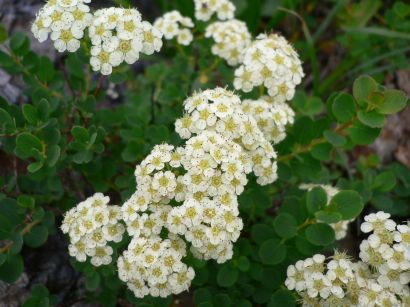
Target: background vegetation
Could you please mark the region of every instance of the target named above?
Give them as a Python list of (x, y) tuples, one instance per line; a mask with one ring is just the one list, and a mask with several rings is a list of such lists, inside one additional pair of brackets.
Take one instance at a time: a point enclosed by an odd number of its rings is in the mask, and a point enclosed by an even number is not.
[[(9, 18), (19, 5), (13, 1), (2, 9), (3, 24), (0, 28), (0, 60), (1, 76), (8, 76), (0, 87), (0, 246), (0, 279), (4, 281), (0, 299), (7, 306), (50, 306), (119, 305), (246, 306), (256, 305), (293, 306), (296, 298), (283, 287), (287, 265), (318, 252), (330, 252), (337, 246), (355, 255), (358, 250), (358, 223), (351, 223), (346, 240), (336, 243), (334, 234), (325, 223), (314, 223), (319, 211), (328, 216), (336, 212), (344, 219), (355, 217), (365, 205), (362, 215), (375, 209), (389, 212), (400, 222), (410, 216), (410, 180), (409, 109), (391, 117), (407, 105), (406, 94), (389, 88), (399, 88), (410, 93), (410, 5), (402, 1), (363, 0), (358, 1), (236, 0), (237, 18), (245, 21), (254, 35), (263, 32), (279, 32), (291, 41), (303, 59), (306, 77), (291, 105), (296, 111), (297, 119), (286, 140), (276, 147), (279, 153), (279, 179), (273, 186), (259, 187), (252, 179), (240, 201), (240, 208), (245, 227), (235, 247), (234, 259), (222, 265), (189, 259), (197, 274), (189, 293), (163, 299), (136, 300), (117, 279), (115, 265), (96, 270), (89, 264), (80, 264), (68, 258), (65, 239), (58, 228), (64, 212), (96, 191), (107, 193), (114, 203), (121, 204), (135, 189), (134, 168), (156, 144), (166, 141), (179, 144), (172, 124), (182, 113), (182, 101), (195, 90), (233, 84), (233, 70), (210, 54), (211, 40), (199, 38), (192, 47), (180, 47), (168, 42), (159, 55), (144, 58), (132, 67), (124, 66), (108, 78), (91, 73), (85, 48), (75, 54), (56, 56), (31, 45), (31, 35), (25, 31), (33, 16), (26, 20), (18, 15), (12, 23)], [(314, 195), (296, 189), (301, 182), (329, 183), (345, 190), (355, 190), (361, 197), (360, 201), (351, 195), (340, 202), (353, 204), (350, 209), (339, 209), (337, 203), (330, 209), (310, 200)], [(149, 21), (169, 10), (178, 9), (182, 14), (193, 17), (193, 4), (191, 0), (141, 2), (117, 0), (116, 5), (136, 5)], [(114, 99), (106, 94), (111, 82), (120, 96)], [(10, 95), (10, 87), (16, 89), (17, 95)], [(36, 5), (37, 1), (29, 1), (25, 5)], [(250, 93), (248, 97), (257, 97), (258, 93)], [(206, 26), (200, 23), (198, 32)]]

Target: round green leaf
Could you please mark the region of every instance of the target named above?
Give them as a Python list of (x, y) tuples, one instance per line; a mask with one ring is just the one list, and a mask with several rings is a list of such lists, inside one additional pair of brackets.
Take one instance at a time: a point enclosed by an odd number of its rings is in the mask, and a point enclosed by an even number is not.
[(40, 140), (35, 136), (29, 133), (22, 133), (17, 137), (16, 142), (16, 155), (23, 159), (27, 159), (33, 155), (33, 151), (31, 150), (35, 149), (41, 152), (42, 150), (42, 144)]
[(79, 126), (75, 126), (71, 129), (71, 133), (76, 140), (77, 141), (81, 143), (86, 143), (88, 142), (90, 138), (89, 133), (86, 128)]
[(297, 233), (297, 222), (295, 218), (291, 215), (287, 213), (281, 213), (275, 218), (273, 223), (274, 227), (275, 230), (278, 235), (283, 238), (289, 238), (294, 237)]
[(353, 95), (356, 100), (359, 104), (360, 105), (366, 105), (368, 102), (369, 97), (371, 93), (377, 90), (378, 86), (377, 82), (372, 78), (368, 76), (362, 76), (355, 80), (355, 81), (353, 85)]
[(358, 119), (365, 125), (374, 128), (381, 128), (384, 126), (385, 122), (385, 117), (381, 114), (377, 113), (376, 111), (366, 112), (362, 110), (361, 109), (358, 113)]
[(6, 261), (7, 257), (7, 255), (5, 254), (0, 254), (0, 266)]
[(227, 307), (231, 306), (231, 300), (229, 296), (229, 295), (223, 293), (219, 293), (215, 295), (213, 300), (214, 304), (214, 306), (227, 306)]
[(87, 290), (90, 291), (94, 291), (99, 287), (101, 278), (100, 279), (100, 275), (97, 273), (93, 273), (93, 274), (86, 276), (85, 285)]
[(37, 109), (37, 108), (32, 105), (28, 104), (24, 104), (22, 109), (24, 117), (27, 121), (30, 124), (36, 125), (39, 120), (39, 115)]
[(40, 162), (35, 162), (30, 164), (27, 168), (30, 173), (34, 173), (41, 169), (44, 166), (44, 162), (42, 161), (38, 161)]
[(346, 144), (346, 138), (337, 133), (330, 130), (326, 130), (323, 134), (325, 138), (328, 142), (334, 146), (342, 146)]
[(14, 283), (20, 276), (23, 271), (24, 267), (24, 265), (23, 260), (20, 254), (14, 255), (9, 254), (4, 262), (0, 267), (0, 280), (2, 280), (8, 283)]
[(406, 94), (402, 91), (393, 89), (389, 89), (384, 92), (384, 98), (385, 98), (383, 102), (380, 106), (377, 107), (377, 111), (383, 114), (393, 114), (398, 112), (405, 108), (407, 104), (407, 100)]
[(307, 192), (306, 201), (308, 211), (312, 214), (326, 207), (328, 201), (327, 199), (327, 195), (323, 188), (319, 187), (314, 187), (314, 188)]
[(244, 271), (248, 271), (250, 266), (250, 263), (247, 257), (245, 256), (240, 256), (237, 260), (236, 264), (239, 270)]
[(318, 212), (315, 213), (315, 218), (316, 216), (317, 221), (322, 222), (329, 224), (335, 223), (339, 222), (342, 218), (341, 214), (337, 212), (318, 211)]
[(30, 42), (27, 36), (22, 32), (17, 32), (11, 37), (10, 42), (10, 47), (13, 52), (17, 55), (22, 56), (26, 55), (29, 52), (30, 48)]
[(11, 235), (10, 239), (12, 240), (12, 244), (10, 249), (10, 253), (14, 255), (19, 253), (21, 251), (23, 244), (23, 239), (20, 233), (15, 233)]
[(339, 122), (344, 123), (348, 121), (354, 117), (356, 113), (356, 109), (355, 102), (353, 98), (350, 94), (344, 93), (340, 93), (334, 100), (332, 107), (333, 114), (338, 121)]
[(278, 289), (272, 296), (269, 302), (268, 307), (275, 307), (279, 306), (284, 307), (291, 307), (296, 306), (296, 301), (295, 297), (292, 292), (286, 289)]
[(348, 190), (344, 190), (346, 191), (341, 191), (334, 196), (331, 201), (330, 206), (342, 215), (342, 220), (348, 220), (356, 218), (360, 214), (363, 209), (364, 205), (361, 197), (356, 191)]
[(200, 288), (196, 290), (195, 289), (194, 297), (194, 301), (196, 305), (207, 302), (212, 302), (212, 293), (206, 288)]
[(251, 231), (251, 237), (255, 242), (260, 244), (261, 243), (273, 237), (275, 237), (275, 233), (272, 227), (269, 226), (265, 224), (256, 224), (252, 226)]
[(250, 301), (245, 299), (244, 299), (237, 301), (235, 304), (235, 306), (240, 307), (252, 307), (252, 305)]
[(311, 155), (316, 159), (320, 161), (326, 161), (330, 160), (331, 156), (331, 152), (333, 148), (331, 144), (327, 143), (322, 143), (322, 144), (315, 145), (311, 151)]
[(57, 145), (50, 145), (52, 146), (47, 146), (47, 153), (46, 151), (47, 158), (47, 162), (48, 166), (53, 167), (58, 161), (60, 157), (60, 153), (61, 151), (59, 146)]
[(18, 204), (23, 208), (32, 209), (34, 208), (35, 204), (35, 199), (32, 197), (28, 195), (20, 195), (17, 199)]
[(375, 178), (372, 185), (372, 189), (382, 192), (387, 192), (393, 189), (396, 185), (396, 177), (393, 172), (389, 171), (378, 174)]
[(263, 263), (271, 265), (274, 265), (279, 263), (283, 261), (286, 256), (287, 251), (285, 246), (281, 244), (279, 240), (275, 239), (271, 239), (267, 241), (266, 241), (260, 246), (259, 251), (259, 255)]
[(348, 128), (348, 133), (350, 137), (355, 144), (362, 145), (367, 145), (372, 143), (379, 136), (380, 132), (380, 128), (373, 128), (366, 126), (359, 122), (356, 122), (352, 127)]
[(24, 237), (25, 243), (29, 246), (34, 248), (42, 245), (46, 242), (48, 235), (48, 228), (42, 225), (37, 225), (32, 228), (30, 232), (27, 233)]
[(305, 232), (307, 240), (311, 243), (318, 246), (326, 246), (334, 242), (335, 238), (335, 233), (332, 227), (326, 224), (322, 223), (319, 223), (310, 225), (306, 228), (306, 232)]
[(235, 268), (231, 267), (230, 265), (226, 264), (220, 268), (217, 274), (217, 279), (218, 285), (222, 286), (223, 287), (229, 287), (233, 286), (236, 282), (238, 278), (239, 274), (239, 271)]
[(0, 109), (0, 133), (4, 133), (6, 134), (10, 133), (14, 133), (16, 129), (16, 127), (13, 119), (7, 111), (1, 108)]
[(8, 35), (7, 31), (3, 25), (1, 23), (0, 26), (0, 43), (2, 43), (6, 41), (8, 37)]

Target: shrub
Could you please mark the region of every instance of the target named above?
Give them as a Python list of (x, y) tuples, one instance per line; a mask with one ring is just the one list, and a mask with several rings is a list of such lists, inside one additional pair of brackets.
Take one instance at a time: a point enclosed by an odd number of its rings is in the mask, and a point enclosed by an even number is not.
[[(0, 250), (0, 278), (7, 283), (15, 283), (24, 269), (22, 247), (38, 248), (51, 236), (62, 231), (66, 236), (72, 266), (84, 275), (89, 299), (113, 307), (121, 297), (134, 304), (171, 305), (173, 295), (184, 296), (190, 290), (195, 304), (203, 306), (268, 304), (272, 306), (294, 306), (299, 299), (314, 306), (321, 296), (322, 304), (370, 304), (362, 295), (371, 289), (378, 293), (377, 303), (388, 298), (393, 305), (409, 301), (408, 279), (395, 288), (382, 278), (393, 269), (407, 278), (409, 255), (405, 252), (408, 228), (405, 224), (386, 232), (372, 224), (375, 232), (360, 247), (361, 264), (337, 250), (326, 265), (322, 254), (331, 255), (368, 204), (397, 216), (407, 217), (410, 179), (409, 170), (397, 162), (383, 168), (375, 155), (363, 156), (353, 163), (348, 157), (356, 148), (374, 143), (389, 116), (404, 109), (408, 102), (405, 93), (382, 85), (369, 75), (362, 75), (353, 82), (351, 92), (332, 92), (326, 101), (298, 90), (305, 75), (298, 52), (281, 34), (269, 33), (253, 36), (246, 23), (234, 17), (235, 5), (229, 1), (193, 1), (196, 20), (175, 10), (166, 13), (152, 24), (143, 20), (138, 10), (116, 7), (92, 11), (87, 0), (50, 0), (39, 12), (32, 28), (33, 35), (41, 42), (51, 39), (57, 51), (66, 53), (58, 69), (50, 59), (31, 50), (29, 38), (19, 32), (6, 39), (7, 52), (0, 51), (0, 66), (10, 74), (23, 78), (25, 102), (17, 106), (0, 97), (0, 148), (6, 164), (1, 178), (0, 238), (5, 241)], [(50, 305), (57, 301), (45, 286), (35, 285), (25, 306)], [(390, 257), (375, 263), (364, 254), (379, 253), (383, 242)], [(313, 61), (314, 93), (326, 92), (318, 81)], [(368, 281), (358, 280), (359, 269), (369, 272)], [(372, 220), (370, 214), (361, 228), (366, 233)], [(356, 297), (350, 291), (354, 280), (360, 289)], [(393, 254), (401, 258), (400, 269), (390, 259)], [(311, 43), (308, 39), (310, 60), (314, 60)], [(320, 270), (310, 270), (313, 262), (320, 264)], [(378, 213), (384, 222), (390, 216), (386, 213)], [(370, 274), (366, 264), (371, 265), (375, 275)], [(295, 280), (300, 272), (304, 278)]]

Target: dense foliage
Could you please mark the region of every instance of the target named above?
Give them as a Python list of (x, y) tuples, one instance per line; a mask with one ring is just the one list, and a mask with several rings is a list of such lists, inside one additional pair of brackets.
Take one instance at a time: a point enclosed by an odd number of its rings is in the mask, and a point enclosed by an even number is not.
[[(242, 27), (249, 29), (240, 48), (248, 48), (259, 32), (269, 32), (289, 24), (284, 32), (300, 55), (304, 66), (305, 82), (299, 85), (303, 72), (298, 72), (296, 93), (276, 94), (281, 92), (272, 86), (266, 89), (256, 83), (247, 88), (237, 81), (243, 59), (234, 59), (212, 48), (219, 34), (207, 28), (212, 21), (195, 20), (194, 1), (156, 1), (164, 13), (176, 9), (196, 22), (192, 25), (186, 21), (180, 23), (193, 32), (192, 43), (188, 34), (166, 38), (161, 51), (158, 43), (151, 49), (145, 46), (138, 62), (132, 66), (124, 63), (107, 68), (89, 59), (95, 57), (92, 47), (100, 44), (87, 37), (56, 65), (46, 56), (32, 51), (28, 37), (20, 32), (9, 35), (0, 27), (0, 40), (5, 48), (0, 53), (0, 67), (11, 75), (22, 79), (25, 85), (21, 103), (13, 105), (0, 96), (0, 241), (0, 279), (8, 283), (14, 283), (24, 271), (24, 249), (41, 247), (50, 236), (61, 235), (60, 227), (65, 213), (98, 191), (110, 196), (110, 203), (122, 206), (136, 191), (136, 166), (141, 165), (156, 145), (167, 143), (177, 147), (185, 146), (183, 133), (175, 127), (176, 120), (190, 113), (183, 102), (194, 93), (220, 87), (232, 90), (248, 105), (247, 114), (252, 114), (252, 104), (268, 95), (289, 103), (295, 113), (294, 123), (288, 122), (280, 137), (269, 139), (277, 153), (277, 177), (261, 182), (258, 173), (248, 175), (247, 186), (238, 193), (239, 214), (244, 224), (238, 239), (233, 241), (233, 255), (222, 261), (202, 260), (188, 248), (183, 261), (196, 272), (189, 290), (175, 297), (157, 298), (148, 295), (140, 299), (119, 279), (116, 261), (96, 268), (94, 263), (71, 260), (72, 267), (84, 274), (88, 301), (114, 307), (121, 298), (135, 305), (168, 306), (177, 299), (188, 299), (201, 306), (250, 306), (258, 304), (273, 306), (294, 306), (300, 297), (285, 287), (288, 266), (319, 253), (331, 255), (349, 231), (360, 237), (357, 224), (364, 212), (379, 210), (390, 213), (396, 220), (403, 221), (410, 215), (410, 170), (398, 161), (385, 165), (376, 155), (357, 150), (373, 143), (380, 134), (389, 116), (402, 110), (409, 104), (405, 93), (383, 85), (385, 73), (410, 66), (406, 55), (410, 33), (410, 6), (399, 0), (385, 5), (383, 1), (363, 0), (351, 5), (347, 0), (332, 1), (325, 18), (315, 16), (312, 11), (321, 7), (321, 1), (283, 1), (280, 7), (276, 1), (235, 1), (237, 18), (245, 22), (227, 26), (228, 31)], [(59, 303), (45, 285), (34, 285), (25, 306), (47, 306)], [(343, 48), (344, 55), (339, 63), (322, 75), (320, 68), (335, 48)], [(126, 248), (134, 235), (127, 235), (111, 244), (115, 261)], [(117, 5), (128, 7), (131, 1), (115, 1)], [(305, 10), (309, 12), (302, 16), (297, 13)]]

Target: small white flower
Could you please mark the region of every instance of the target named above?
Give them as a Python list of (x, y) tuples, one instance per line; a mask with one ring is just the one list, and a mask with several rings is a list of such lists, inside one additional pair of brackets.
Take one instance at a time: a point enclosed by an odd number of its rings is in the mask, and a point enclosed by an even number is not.
[(295, 50), (283, 37), (275, 34), (268, 35), (260, 35), (245, 52), (243, 63), (235, 72), (235, 76), (234, 85), (236, 89), (240, 89), (245, 92), (250, 92), (254, 87), (263, 86), (268, 89), (268, 94), (277, 102), (284, 102), (292, 99), (294, 95), (296, 86), (300, 84), (301, 80), (304, 75), (299, 57)]
[(311, 297), (313, 298), (319, 296), (322, 298), (328, 298), (331, 292), (332, 284), (327, 277), (322, 274), (318, 273), (319, 274), (312, 274), (310, 278), (306, 280), (307, 294)]
[(368, 233), (372, 231), (376, 233), (383, 232), (386, 230), (390, 231), (394, 231), (396, 226), (396, 223), (392, 220), (388, 218), (390, 218), (390, 214), (383, 212), (376, 212), (378, 213), (373, 213), (368, 215), (364, 218), (365, 222), (361, 224), (361, 229), (364, 233)]
[(189, 28), (193, 28), (193, 21), (188, 17), (184, 17), (177, 11), (173, 11), (166, 13), (161, 17), (157, 19), (154, 23), (154, 27), (163, 34), (165, 39), (170, 40), (176, 37), (179, 44), (184, 45), (188, 45), (192, 42), (193, 38), (192, 32)]
[(306, 284), (304, 268), (304, 263), (302, 260), (298, 260), (295, 265), (290, 265), (287, 269), (287, 278), (285, 282), (286, 287), (290, 290), (294, 290), (294, 289), (299, 292), (304, 291), (306, 288)]
[(198, 20), (207, 21), (215, 14), (216, 14), (219, 20), (233, 19), (236, 8), (232, 2), (228, 0), (194, 0), (195, 8), (195, 16)]

